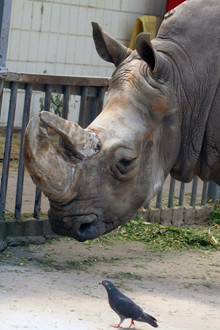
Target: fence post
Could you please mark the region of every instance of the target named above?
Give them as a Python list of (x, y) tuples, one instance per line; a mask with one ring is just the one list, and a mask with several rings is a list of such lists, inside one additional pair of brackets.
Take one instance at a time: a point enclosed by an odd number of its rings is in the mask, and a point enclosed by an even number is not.
[(220, 198), (220, 186), (218, 186), (215, 182), (211, 181), (210, 180), (208, 190), (208, 194), (207, 198), (212, 200), (213, 203), (217, 203), (216, 202), (218, 198), (219, 196)]
[(198, 188), (198, 178), (196, 175), (193, 180), (192, 186), (191, 199), (190, 204), (194, 209), (196, 205), (197, 190)]
[(173, 205), (174, 196), (175, 184), (175, 179), (171, 177), (170, 182), (169, 194), (168, 201), (168, 208), (172, 207)]
[(14, 123), (16, 104), (17, 99), (17, 95), (18, 83), (14, 82), (13, 81), (11, 89), (11, 93), (9, 105), (8, 117), (6, 135), (5, 143), (4, 156), (2, 172), (1, 184), (0, 189), (0, 221), (4, 220), (5, 209), (7, 190), (8, 177), (10, 160), (12, 138)]
[(24, 169), (23, 156), (23, 147), (25, 132), (26, 127), (28, 123), (29, 119), (30, 110), (32, 93), (32, 86), (31, 84), (27, 84), (25, 93), (25, 97), (23, 113), (22, 125), (21, 136), (20, 144), (19, 163), (18, 169), (17, 184), (16, 194), (15, 213), (15, 218), (20, 220), (21, 214), (22, 199), (23, 191)]

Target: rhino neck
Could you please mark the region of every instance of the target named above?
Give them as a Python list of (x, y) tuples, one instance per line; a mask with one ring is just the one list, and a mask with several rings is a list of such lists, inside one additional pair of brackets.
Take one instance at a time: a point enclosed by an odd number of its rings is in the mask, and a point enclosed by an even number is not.
[[(181, 143), (179, 154), (172, 168), (171, 173), (173, 177), (179, 180), (187, 182), (191, 181), (195, 175), (200, 176), (200, 157), (205, 158), (202, 155), (203, 143), (206, 132), (208, 119), (217, 90), (220, 77), (220, 70), (219, 72), (220, 60), (219, 43), (220, 27), (218, 23), (220, 20), (219, 2), (212, 0), (203, 2), (201, 8), (201, 1), (195, 1), (184, 2), (184, 3), (169, 13), (162, 24), (157, 37), (154, 41), (155, 48), (164, 54), (172, 65), (174, 74), (170, 77), (170, 81), (173, 86), (182, 116)], [(210, 21), (215, 28), (210, 30)], [(197, 18), (194, 13), (199, 10), (199, 14)], [(211, 31), (211, 37), (208, 32)]]

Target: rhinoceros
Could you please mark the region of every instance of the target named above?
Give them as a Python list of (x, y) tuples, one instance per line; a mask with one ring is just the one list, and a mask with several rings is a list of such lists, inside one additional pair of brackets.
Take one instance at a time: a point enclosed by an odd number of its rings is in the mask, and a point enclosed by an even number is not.
[[(140, 33), (136, 39), (136, 50), (132, 51), (103, 31), (97, 23), (93, 22), (93, 37), (98, 54), (106, 61), (114, 63), (116, 68), (110, 81), (107, 99), (103, 111), (85, 130), (75, 123), (58, 117), (48, 112), (44, 111), (30, 121), (26, 130), (24, 148), (24, 162), (34, 182), (50, 200), (50, 208), (48, 214), (53, 231), (59, 234), (73, 237), (80, 241), (92, 239), (109, 232), (130, 219), (144, 202), (149, 202), (161, 188), (165, 179), (170, 172), (174, 178), (187, 183), (196, 175), (205, 181), (212, 180), (220, 185), (220, 15), (220, 7), (219, 0), (191, 0), (185, 2), (173, 10), (166, 14), (156, 38), (151, 41), (148, 33)], [(47, 130), (48, 126), (62, 138), (63, 146), (57, 150), (49, 140)]]

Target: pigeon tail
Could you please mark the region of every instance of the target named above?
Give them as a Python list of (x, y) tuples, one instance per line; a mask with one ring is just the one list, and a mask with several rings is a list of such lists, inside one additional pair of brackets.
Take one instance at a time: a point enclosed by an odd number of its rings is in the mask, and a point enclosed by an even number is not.
[(149, 323), (150, 325), (156, 328), (157, 326), (158, 328), (157, 320), (152, 316), (146, 313), (144, 313), (146, 318), (145, 317), (145, 322)]

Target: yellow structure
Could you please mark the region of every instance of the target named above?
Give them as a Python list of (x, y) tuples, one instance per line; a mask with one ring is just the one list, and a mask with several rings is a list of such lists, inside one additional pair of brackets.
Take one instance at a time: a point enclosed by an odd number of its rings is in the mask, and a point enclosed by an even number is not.
[(162, 18), (160, 17), (148, 15), (144, 15), (136, 19), (131, 39), (129, 44), (129, 48), (133, 49), (134, 51), (135, 47), (135, 43), (136, 37), (139, 33), (144, 32), (150, 33), (151, 35), (151, 39), (155, 38), (159, 27), (162, 20)]

